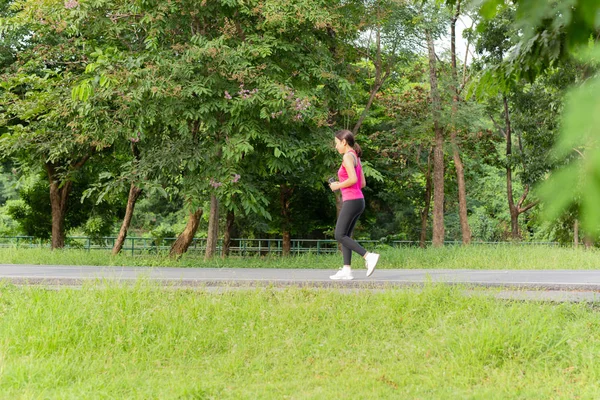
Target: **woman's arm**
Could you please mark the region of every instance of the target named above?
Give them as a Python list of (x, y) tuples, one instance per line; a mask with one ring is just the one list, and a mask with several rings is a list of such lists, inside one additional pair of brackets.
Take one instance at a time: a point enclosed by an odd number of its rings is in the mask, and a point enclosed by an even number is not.
[(354, 164), (354, 158), (350, 153), (346, 153), (343, 158), (343, 165), (348, 175), (348, 179), (342, 182), (334, 182), (330, 184), (331, 191), (340, 190), (338, 189), (349, 187), (355, 184), (358, 180), (355, 169)]

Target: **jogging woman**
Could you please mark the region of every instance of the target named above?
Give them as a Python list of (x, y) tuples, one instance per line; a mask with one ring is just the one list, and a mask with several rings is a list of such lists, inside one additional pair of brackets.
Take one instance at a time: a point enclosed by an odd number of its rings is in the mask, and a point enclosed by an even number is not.
[(338, 173), (339, 181), (330, 183), (331, 191), (341, 190), (343, 204), (337, 222), (335, 230), (335, 239), (341, 244), (344, 266), (335, 274), (329, 277), (333, 280), (349, 280), (353, 279), (351, 268), (351, 258), (353, 250), (365, 259), (367, 271), (365, 276), (369, 276), (373, 273), (379, 258), (379, 254), (368, 252), (351, 237), (356, 223), (365, 208), (365, 203), (362, 188), (366, 187), (366, 182), (360, 161), (362, 153), (360, 146), (356, 144), (352, 132), (348, 130), (339, 130), (335, 136), (335, 146), (337, 151), (343, 155), (343, 161)]

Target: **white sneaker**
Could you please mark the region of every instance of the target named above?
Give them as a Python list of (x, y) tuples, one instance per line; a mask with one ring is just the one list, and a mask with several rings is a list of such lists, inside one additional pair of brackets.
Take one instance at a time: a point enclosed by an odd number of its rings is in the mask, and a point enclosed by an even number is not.
[(352, 274), (351, 269), (340, 268), (340, 269), (335, 275), (331, 275), (329, 279), (336, 280), (350, 280), (354, 279)]
[(368, 253), (365, 258), (365, 260), (367, 271), (366, 275), (367, 277), (371, 276), (377, 264), (380, 255), (376, 253)]

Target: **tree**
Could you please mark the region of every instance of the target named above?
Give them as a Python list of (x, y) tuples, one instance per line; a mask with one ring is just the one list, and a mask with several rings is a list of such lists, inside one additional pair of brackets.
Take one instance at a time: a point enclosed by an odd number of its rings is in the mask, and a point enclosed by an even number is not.
[[(595, 140), (598, 115), (595, 111), (600, 104), (600, 98), (597, 94), (600, 87), (600, 77), (594, 75), (598, 65), (598, 26), (596, 20), (600, 4), (593, 0), (578, 0), (571, 2), (539, 2), (531, 0), (523, 0), (516, 4), (515, 26), (520, 32), (516, 45), (508, 56), (501, 73), (491, 74), (496, 77), (509, 76), (522, 77), (531, 81), (559, 62), (577, 59), (584, 65), (584, 83), (572, 89), (568, 96), (562, 121), (561, 134), (556, 142), (554, 156), (568, 165), (555, 173), (539, 190), (541, 197), (549, 204), (547, 218), (555, 218), (572, 204), (577, 203), (581, 205), (583, 227), (588, 232), (599, 233), (600, 221), (600, 211), (597, 206), (600, 196), (599, 186), (596, 181), (600, 156)], [(487, 0), (480, 11), (488, 19), (492, 18), (508, 6), (499, 0)], [(577, 157), (577, 153), (585, 154), (585, 157)]]
[[(479, 27), (479, 35), (476, 51), (482, 55), (481, 61), (486, 65), (480, 88), (487, 87), (489, 110), (489, 114), (496, 128), (505, 140), (505, 161), (507, 196), (511, 222), (511, 235), (514, 240), (521, 239), (519, 216), (537, 205), (539, 201), (526, 202), (531, 193), (531, 188), (544, 178), (547, 173), (553, 169), (556, 162), (549, 157), (550, 150), (554, 143), (559, 124), (558, 117), (562, 109), (562, 98), (566, 87), (575, 81), (577, 66), (566, 60), (555, 60), (558, 64), (557, 68), (545, 69), (529, 84), (511, 65), (509, 55), (518, 38), (512, 27), (515, 10), (507, 9), (491, 20), (483, 20)], [(513, 185), (517, 173), (524, 186), (522, 194), (516, 201)], [(502, 109), (500, 119), (494, 109)], [(480, 99), (485, 97), (485, 90), (479, 92)], [(514, 151), (516, 135), (517, 145)]]
[(463, 244), (468, 245), (471, 241), (471, 232), (468, 221), (467, 210), (467, 199), (464, 172), (464, 166), (461, 159), (459, 146), (457, 140), (456, 114), (459, 106), (459, 97), (461, 93), (461, 88), (465, 86), (466, 82), (459, 83), (457, 70), (456, 47), (456, 24), (461, 14), (461, 0), (457, 0), (455, 4), (451, 5), (450, 10), (452, 14), (450, 22), (451, 65), (452, 87), (453, 94), (452, 99), (452, 114), (450, 132), (450, 138), (452, 149), (454, 164), (457, 177), (459, 204), (459, 216), (460, 220)]
[[(112, 231), (115, 220), (122, 215), (123, 210), (120, 206), (121, 198), (113, 197), (99, 205), (90, 199), (81, 200), (85, 189), (97, 179), (98, 171), (96, 167), (105, 163), (93, 164), (89, 163), (72, 175), (71, 195), (69, 196), (63, 223), (65, 231), (80, 229), (93, 239), (99, 242), (101, 237), (109, 235)], [(37, 173), (31, 175), (22, 185), (19, 192), (19, 200), (12, 200), (7, 205), (7, 212), (21, 228), (23, 234), (46, 240), (52, 238), (52, 205), (48, 197), (49, 183), (42, 171), (38, 170)]]
[(8, 68), (2, 76), (0, 87), (0, 99), (3, 106), (0, 110), (0, 124), (6, 131), (0, 139), (0, 151), (3, 156), (14, 160), (18, 165), (23, 166), (37, 162), (45, 169), (48, 177), (52, 217), (52, 248), (64, 247), (64, 220), (67, 210), (68, 199), (72, 189), (72, 175), (83, 167), (92, 155), (106, 146), (100, 141), (94, 140), (81, 131), (81, 122), (73, 111), (69, 88), (76, 78), (83, 70), (83, 60), (85, 55), (69, 45), (69, 39), (54, 24), (44, 24), (27, 17), (29, 7), (34, 7), (30, 2), (22, 4), (23, 9), (11, 19), (17, 30), (28, 29), (36, 33), (31, 35), (28, 48), (21, 53), (19, 59)]
[[(327, 85), (337, 85), (329, 50), (332, 30), (343, 38), (346, 23), (331, 5), (304, 1), (292, 4), (270, 3), (262, 8), (222, 1), (201, 7), (195, 2), (180, 2), (176, 4), (149, 4), (139, 8), (127, 3), (87, 12), (85, 22), (109, 26), (110, 37), (125, 38), (139, 37), (136, 43), (144, 43), (145, 47), (123, 45), (118, 41), (95, 55), (96, 60), (87, 67), (88, 74), (74, 91), (75, 96), (104, 95), (117, 100), (118, 95), (129, 97), (128, 109), (161, 111), (152, 114), (152, 120), (138, 123), (147, 128), (150, 122), (166, 134), (177, 134), (184, 142), (193, 137), (190, 151), (170, 155), (180, 162), (181, 175), (176, 178), (190, 208), (190, 216), (199, 216), (198, 208), (205, 196), (212, 198), (206, 258), (212, 257), (215, 248), (219, 203), (234, 204), (226, 197), (234, 195), (244, 211), (265, 213), (265, 195), (252, 189), (242, 161), (257, 149), (269, 149), (260, 156), (270, 159), (274, 165), (281, 164), (284, 159), (312, 153), (311, 149), (325, 137), (326, 113), (321, 112)], [(279, 129), (291, 130), (297, 136), (283, 142)], [(234, 175), (242, 177), (234, 187), (228, 184)], [(177, 252), (186, 249), (176, 243)], [(142, 141), (151, 139), (148, 135), (143, 136)]]

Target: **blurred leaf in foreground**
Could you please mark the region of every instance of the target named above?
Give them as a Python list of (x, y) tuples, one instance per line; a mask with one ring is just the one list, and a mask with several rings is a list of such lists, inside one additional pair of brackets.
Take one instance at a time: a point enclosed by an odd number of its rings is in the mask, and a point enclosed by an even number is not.
[[(579, 86), (571, 90), (567, 97), (563, 120), (563, 129), (554, 150), (554, 155), (559, 159), (566, 161), (567, 166), (553, 174), (539, 188), (540, 195), (547, 204), (547, 218), (552, 219), (556, 218), (569, 207), (574, 204), (579, 204), (583, 230), (596, 234), (600, 233), (600, 75), (589, 79)], [(600, 45), (593, 45), (581, 53), (579, 57), (583, 62), (597, 65), (600, 58)]]

